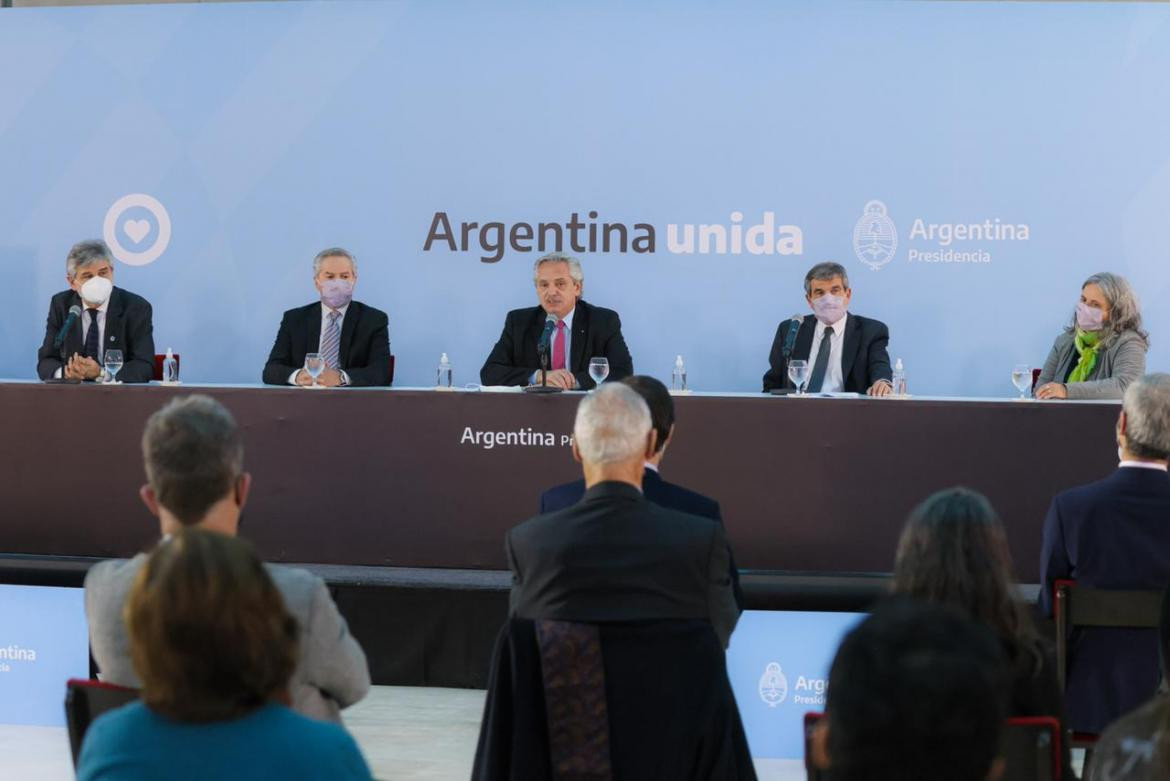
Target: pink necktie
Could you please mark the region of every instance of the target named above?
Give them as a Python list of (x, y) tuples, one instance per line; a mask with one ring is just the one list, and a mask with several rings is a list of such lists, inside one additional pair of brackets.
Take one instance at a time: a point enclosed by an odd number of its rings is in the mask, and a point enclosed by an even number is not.
[(561, 320), (556, 323), (557, 331), (554, 340), (552, 362), (552, 370), (566, 369), (565, 356), (565, 337), (564, 333), (565, 325), (564, 321)]

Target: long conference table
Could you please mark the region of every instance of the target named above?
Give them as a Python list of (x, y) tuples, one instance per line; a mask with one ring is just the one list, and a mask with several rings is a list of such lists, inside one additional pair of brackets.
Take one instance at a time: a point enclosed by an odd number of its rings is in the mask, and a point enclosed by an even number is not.
[[(244, 431), (247, 469), (255, 479), (240, 529), (268, 560), (348, 566), (501, 570), (506, 568), (503, 539), (507, 529), (536, 513), (542, 489), (580, 476), (568, 443), (579, 393), (549, 395), (403, 388), (318, 390), (257, 386), (197, 385), (55, 385), (0, 381), (3, 446), (0, 450), (0, 553), (48, 557), (122, 557), (146, 548), (157, 538), (157, 524), (137, 498), (144, 479), (139, 441), (146, 418), (174, 396), (202, 392), (230, 408)], [(1005, 522), (1020, 582), (1037, 583), (1042, 521), (1053, 493), (1106, 475), (1117, 465), (1112, 433), (1120, 406), (1115, 402), (1044, 402), (1003, 399), (774, 397), (758, 394), (690, 394), (676, 396), (677, 430), (662, 467), (665, 478), (717, 498), (741, 569), (841, 574), (890, 572), (900, 531), (909, 511), (928, 494), (945, 487), (962, 484), (987, 494)]]

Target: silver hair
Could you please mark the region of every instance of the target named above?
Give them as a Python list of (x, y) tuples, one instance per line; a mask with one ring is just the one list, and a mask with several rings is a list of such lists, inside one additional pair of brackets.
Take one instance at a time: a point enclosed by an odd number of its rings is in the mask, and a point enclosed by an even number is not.
[[(1102, 346), (1108, 345), (1122, 333), (1131, 330), (1135, 332), (1148, 344), (1148, 333), (1143, 329), (1140, 307), (1136, 294), (1128, 281), (1122, 276), (1108, 272), (1099, 272), (1088, 277), (1082, 284), (1082, 290), (1091, 283), (1099, 286), (1110, 308), (1109, 320), (1105, 324), (1106, 333), (1101, 341)], [(1066, 330), (1073, 333), (1076, 328), (1076, 318), (1075, 311), (1071, 322)]]
[(1170, 373), (1151, 373), (1128, 385), (1123, 398), (1123, 408), (1127, 421), (1126, 432), (1127, 448), (1135, 457), (1164, 460), (1170, 457)]
[(104, 260), (112, 264), (110, 250), (104, 242), (99, 240), (86, 240), (76, 243), (70, 250), (66, 258), (67, 275), (69, 279), (74, 279), (79, 271), (85, 267)]
[(534, 264), (534, 283), (537, 282), (539, 269), (543, 264), (550, 263), (564, 263), (568, 264), (570, 277), (579, 284), (583, 285), (584, 279), (583, 270), (580, 263), (575, 257), (562, 252), (553, 252), (545, 255), (537, 259)]
[(320, 268), (323, 260), (329, 257), (343, 257), (348, 259), (351, 263), (353, 273), (357, 274), (357, 264), (356, 257), (351, 253), (343, 248), (337, 247), (332, 247), (323, 250), (314, 257), (313, 264), (313, 274), (315, 278), (320, 272)]
[(807, 296), (811, 296), (812, 284), (813, 280), (822, 281), (828, 281), (840, 275), (845, 289), (850, 289), (848, 274), (844, 266), (835, 262), (823, 262), (815, 265), (807, 273), (804, 280), (804, 288)]
[(618, 463), (629, 460), (645, 452), (652, 423), (649, 409), (644, 399), (634, 390), (622, 382), (604, 383), (592, 393), (584, 398), (578, 407), (574, 427), (574, 438), (583, 461), (592, 464)]

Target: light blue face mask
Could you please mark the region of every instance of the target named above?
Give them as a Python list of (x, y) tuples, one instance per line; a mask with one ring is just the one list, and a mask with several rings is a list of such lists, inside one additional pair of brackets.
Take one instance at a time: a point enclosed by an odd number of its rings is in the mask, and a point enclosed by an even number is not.
[(829, 325), (838, 322), (846, 313), (845, 299), (841, 296), (826, 294), (812, 300), (812, 305), (815, 315), (822, 324)]
[(352, 299), (354, 285), (351, 280), (339, 279), (332, 279), (321, 282), (321, 293), (323, 302), (332, 309), (339, 309), (349, 304)]
[(1082, 302), (1078, 302), (1076, 309), (1076, 323), (1079, 328), (1084, 331), (1098, 331), (1103, 327), (1104, 321), (1104, 312), (1099, 309), (1091, 307)]

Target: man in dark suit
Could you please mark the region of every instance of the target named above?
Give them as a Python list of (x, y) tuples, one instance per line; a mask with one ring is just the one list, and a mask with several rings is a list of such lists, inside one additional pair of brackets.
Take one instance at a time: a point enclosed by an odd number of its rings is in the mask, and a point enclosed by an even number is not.
[(887, 349), (889, 334), (887, 326), (880, 321), (848, 313), (851, 294), (847, 272), (839, 263), (819, 263), (807, 273), (804, 282), (807, 301), (815, 316), (803, 316), (795, 334), (791, 334), (796, 318), (783, 321), (778, 327), (770, 353), (770, 368), (763, 378), (763, 392), (792, 386), (787, 375), (789, 360), (808, 361), (809, 372), (806, 390), (810, 392), (851, 392), (884, 397), (892, 392), (892, 372)]
[(307, 353), (320, 353), (325, 366), (316, 383), (327, 387), (348, 386), (382, 386), (390, 384), (388, 321), (386, 313), (351, 299), (357, 279), (356, 260), (352, 254), (341, 248), (328, 248), (314, 258), (314, 283), (321, 295), (321, 301), (285, 312), (273, 347), (263, 371), (263, 381), (267, 384), (308, 386), (314, 384), (311, 375), (303, 368)]
[[(38, 376), (42, 379), (61, 378), (75, 380), (95, 380), (101, 377), (106, 350), (121, 350), (124, 363), (114, 379), (123, 382), (148, 382), (153, 378), (154, 349), (151, 305), (143, 297), (113, 286), (114, 271), (109, 250), (101, 240), (82, 241), (72, 247), (66, 259), (68, 290), (58, 293), (51, 298), (44, 341), (38, 352)], [(74, 305), (83, 311), (66, 333), (62, 347), (54, 346), (56, 338)]]
[(555, 328), (549, 335), (547, 384), (567, 390), (592, 388), (596, 385), (587, 372), (591, 357), (605, 357), (609, 363), (608, 380), (619, 380), (633, 374), (632, 360), (621, 332), (620, 318), (616, 312), (589, 304), (580, 298), (583, 290), (583, 270), (575, 258), (562, 253), (551, 253), (536, 260), (534, 275), (540, 306), (513, 310), (508, 313), (502, 333), (481, 370), (481, 384), (486, 385), (526, 385), (539, 383), (540, 355), (538, 347), (548, 320), (555, 319)]
[[(1127, 388), (1116, 430), (1120, 462), (1118, 470), (1105, 479), (1061, 493), (1053, 499), (1043, 526), (1040, 605), (1049, 616), (1052, 611), (1054, 581), (1069, 578), (1091, 588), (1126, 590), (1163, 590), (1170, 581), (1170, 478), (1166, 472), (1170, 453), (1170, 374), (1149, 374)], [(1073, 730), (1097, 733), (1118, 717), (1140, 705), (1151, 696), (1161, 680), (1155, 630), (1088, 628), (1077, 630), (1071, 639), (1066, 694), (1069, 724)]]
[[(666, 449), (673, 437), (675, 422), (674, 403), (667, 388), (658, 380), (645, 375), (634, 375), (621, 381), (637, 392), (648, 405), (656, 438), (655, 454), (646, 459), (643, 473), (642, 490), (646, 500), (663, 507), (710, 519), (722, 525), (720, 506), (716, 500), (664, 480), (658, 471)], [(585, 493), (585, 481), (581, 479), (550, 488), (541, 495), (540, 513), (555, 512), (577, 503)], [(743, 599), (738, 572), (733, 556), (728, 560), (736, 604), (742, 611)]]
[(574, 427), (573, 454), (583, 466), (586, 490), (580, 502), (557, 512), (537, 516), (508, 531), (505, 546), (513, 578), (510, 601), (512, 614), (524, 618), (590, 622), (671, 619), (700, 619), (709, 621), (725, 648), (739, 615), (731, 586), (730, 549), (722, 526), (712, 520), (671, 510), (649, 502), (642, 492), (645, 461), (656, 453), (656, 437), (647, 405), (635, 391), (622, 383), (607, 383), (580, 403)]

